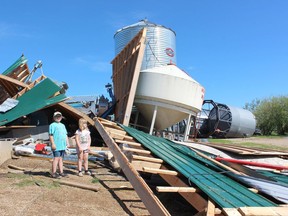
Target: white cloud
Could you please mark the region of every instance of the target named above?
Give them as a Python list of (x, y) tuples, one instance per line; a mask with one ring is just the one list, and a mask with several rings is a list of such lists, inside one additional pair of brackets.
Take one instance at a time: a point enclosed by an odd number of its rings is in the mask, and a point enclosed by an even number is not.
[(22, 31), (23, 27), (24, 26), (19, 26), (16, 24), (9, 24), (4, 22), (0, 22), (0, 37), (1, 39), (5, 38), (18, 37), (18, 38), (20, 37), (31, 38), (32, 36), (32, 35), (24, 31)]
[(4, 23), (1, 23), (0, 21), (0, 38), (3, 38), (8, 36), (12, 34), (12, 32), (9, 25), (8, 25)]
[(78, 65), (85, 67), (91, 70), (91, 71), (100, 72), (111, 72), (112, 68), (112, 66), (109, 61), (105, 62), (106, 61), (99, 61), (96, 56), (84, 56), (80, 57), (76, 57), (73, 62)]

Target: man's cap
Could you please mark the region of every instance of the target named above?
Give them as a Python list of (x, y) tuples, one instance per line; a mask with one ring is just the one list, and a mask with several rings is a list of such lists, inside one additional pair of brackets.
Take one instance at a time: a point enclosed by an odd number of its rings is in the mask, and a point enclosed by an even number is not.
[(54, 113), (53, 116), (54, 117), (58, 116), (62, 116), (61, 112), (58, 112), (58, 111)]

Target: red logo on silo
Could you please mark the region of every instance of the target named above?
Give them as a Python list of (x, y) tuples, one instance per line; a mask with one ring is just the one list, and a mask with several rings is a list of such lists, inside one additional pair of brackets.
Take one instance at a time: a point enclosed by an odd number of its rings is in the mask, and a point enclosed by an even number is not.
[(166, 48), (165, 51), (168, 56), (173, 57), (174, 57), (174, 52), (172, 48)]

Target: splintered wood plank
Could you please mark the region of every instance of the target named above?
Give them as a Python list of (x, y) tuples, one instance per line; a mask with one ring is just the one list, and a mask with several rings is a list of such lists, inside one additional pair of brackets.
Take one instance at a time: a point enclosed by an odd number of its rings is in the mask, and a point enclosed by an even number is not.
[[(199, 212), (204, 210), (207, 206), (207, 200), (206, 200), (200, 195), (197, 192), (193, 193), (180, 193), (182, 192), (178, 193)], [(166, 182), (172, 186), (184, 187), (188, 187), (188, 185), (184, 182), (177, 176), (166, 175), (160, 174), (160, 175)], [(168, 169), (163, 165), (162, 164), (161, 169)]]
[(207, 212), (206, 216), (214, 216), (215, 214), (215, 204), (209, 199), (208, 201)]
[(61, 102), (56, 105), (61, 107), (59, 108), (62, 109), (63, 109), (77, 117), (78, 119), (83, 118), (89, 123), (89, 124), (94, 125), (94, 120), (87, 116), (88, 115), (83, 115), (83, 113), (75, 108), (73, 107), (72, 107), (64, 102)]
[(116, 139), (115, 140), (116, 143), (127, 144), (132, 146), (136, 146), (141, 147), (142, 145), (140, 143), (128, 141)]
[(146, 154), (150, 155), (152, 153), (150, 151), (146, 150), (132, 148), (122, 147), (123, 151), (128, 151), (142, 154)]
[(153, 192), (146, 183), (140, 175), (135, 169), (128, 159), (122, 152), (120, 148), (110, 135), (106, 132), (104, 127), (98, 119), (96, 117), (95, 122), (95, 126), (104, 141), (119, 164), (123, 171), (125, 175), (128, 179), (135, 190), (143, 202), (150, 213), (151, 215), (155, 215), (159, 216), (163, 215), (170, 215), (170, 214), (160, 201), (153, 193)]
[(171, 170), (166, 170), (158, 169), (147, 167), (143, 167), (143, 171), (145, 172), (157, 174), (167, 175), (171, 175), (175, 176), (178, 175), (178, 172)]
[(241, 207), (237, 210), (242, 214), (240, 215), (247, 216), (287, 216), (288, 214), (288, 207)]
[(125, 134), (112, 131), (107, 131), (110, 136), (115, 139), (119, 139), (126, 140), (124, 139), (133, 140), (133, 137), (128, 136)]
[(28, 87), (28, 85), (22, 82), (7, 76), (0, 74), (0, 79), (4, 80), (19, 86), (24, 87), (22, 88)]
[(178, 193), (181, 192), (192, 193), (196, 192), (196, 189), (192, 187), (169, 187), (161, 186), (157, 186), (156, 189), (159, 192), (175, 192), (173, 193), (178, 192)]
[(122, 134), (120, 135), (126, 136), (127, 133), (126, 132), (125, 130), (124, 132), (122, 128), (118, 129), (107, 127), (105, 127), (105, 130), (109, 132), (117, 134)]
[(136, 155), (133, 155), (132, 158), (134, 160), (139, 160), (152, 162), (157, 163), (163, 163), (163, 160), (158, 158), (149, 157)]
[(123, 129), (115, 123), (108, 122), (104, 121), (101, 121), (101, 122), (103, 125), (117, 129)]
[(145, 49), (146, 32), (148, 31), (144, 27), (122, 50), (112, 61), (113, 69), (113, 74), (112, 76), (114, 88), (114, 95), (117, 100), (117, 104), (115, 108), (115, 120), (123, 124), (124, 125), (128, 126), (130, 119), (132, 109), (134, 100), (141, 67), (144, 55)]
[[(235, 208), (223, 208), (223, 211), (225, 215), (230, 216), (241, 216), (242, 214)], [(260, 216), (259, 214), (258, 216)]]
[(146, 167), (158, 169), (161, 167), (161, 164), (157, 163), (155, 163), (144, 161), (133, 161), (131, 162), (134, 168), (138, 171), (142, 171), (144, 166), (145, 167)]
[(95, 192), (99, 191), (99, 187), (88, 185), (76, 182), (74, 182), (66, 180), (54, 180), (54, 182), (57, 182), (64, 185), (75, 187), (88, 190), (97, 191)]

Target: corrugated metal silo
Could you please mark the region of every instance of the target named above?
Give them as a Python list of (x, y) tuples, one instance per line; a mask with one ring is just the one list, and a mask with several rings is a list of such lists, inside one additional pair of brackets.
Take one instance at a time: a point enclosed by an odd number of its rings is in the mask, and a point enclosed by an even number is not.
[(155, 67), (166, 65), (171, 63), (176, 64), (176, 45), (175, 41), (176, 35), (174, 31), (161, 25), (154, 24), (145, 19), (140, 21), (136, 23), (125, 27), (117, 31), (114, 36), (115, 44), (115, 55), (119, 54), (121, 51), (138, 32), (145, 27), (147, 28), (147, 36), (146, 47), (142, 65), (141, 70), (143, 70)]
[[(241, 108), (225, 105), (226, 104), (217, 103), (211, 100), (205, 100), (203, 104), (202, 115), (202, 122), (203, 122), (199, 130), (199, 135), (202, 137), (214, 136), (215, 137), (235, 138), (248, 137), (252, 136), (255, 130), (256, 126), (256, 120), (254, 115), (249, 111)], [(211, 105), (211, 110), (204, 110), (205, 104)], [(205, 112), (207, 116), (203, 115)]]

